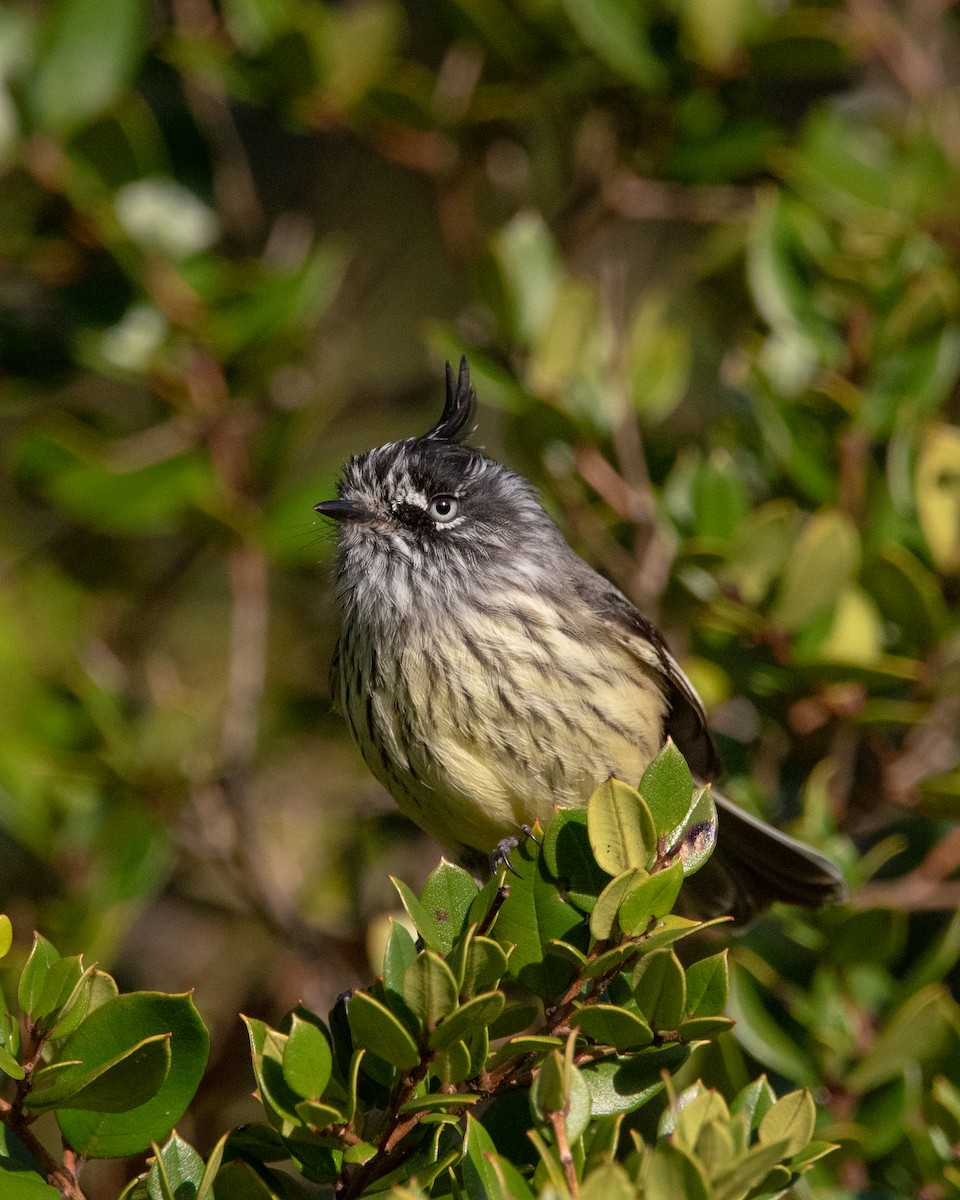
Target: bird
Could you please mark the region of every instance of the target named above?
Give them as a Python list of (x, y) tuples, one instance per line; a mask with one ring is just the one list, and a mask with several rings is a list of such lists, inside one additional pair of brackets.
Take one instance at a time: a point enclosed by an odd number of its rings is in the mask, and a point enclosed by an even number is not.
[[(337, 523), (336, 598), (342, 627), (331, 665), (331, 693), (369, 769), (406, 814), (458, 862), (479, 875), (503, 858), (521, 831), (548, 820), (556, 807), (584, 806), (597, 786), (611, 776), (635, 787), (645, 768), (671, 737), (699, 781), (712, 783), (722, 771), (702, 701), (654, 625), (616, 588), (573, 551), (529, 480), (468, 444), (478, 402), (464, 354), (457, 374), (447, 362), (444, 407), (430, 431), (360, 452), (345, 462), (334, 498), (315, 504), (315, 512)], [(702, 917), (724, 914), (745, 923), (777, 900), (812, 908), (844, 898), (843, 875), (830, 859), (715, 794), (718, 836), (712, 857), (683, 884), (685, 906)]]

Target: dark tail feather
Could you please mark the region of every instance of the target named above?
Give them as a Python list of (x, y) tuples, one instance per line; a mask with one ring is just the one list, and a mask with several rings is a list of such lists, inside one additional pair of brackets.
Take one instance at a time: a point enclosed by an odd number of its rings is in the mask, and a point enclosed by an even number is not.
[(718, 834), (716, 848), (707, 863), (685, 883), (683, 893), (691, 910), (701, 918), (729, 913), (737, 923), (748, 921), (776, 901), (812, 908), (842, 901), (848, 891), (838, 867), (825, 856), (752, 816), (715, 793), (718, 816)]

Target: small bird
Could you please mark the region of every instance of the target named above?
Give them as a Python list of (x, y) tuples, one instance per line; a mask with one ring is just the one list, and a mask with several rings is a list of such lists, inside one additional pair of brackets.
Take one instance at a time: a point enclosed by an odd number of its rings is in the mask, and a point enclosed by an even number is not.
[[(428, 433), (358, 453), (344, 466), (336, 498), (316, 504), (315, 511), (338, 522), (337, 596), (343, 624), (331, 671), (331, 691), (370, 770), (409, 817), (466, 867), (479, 872), (524, 828), (548, 820), (555, 806), (583, 806), (599, 783), (612, 776), (633, 785), (670, 736), (698, 779), (709, 782), (721, 771), (702, 702), (651, 622), (572, 550), (527, 480), (466, 444), (477, 402), (464, 355), (457, 378), (447, 363), (445, 404), (439, 420)], [(723, 913), (746, 921), (776, 900), (812, 907), (842, 898), (845, 886), (836, 866), (821, 855), (717, 796), (718, 841), (711, 859), (683, 885), (688, 905), (703, 917)]]

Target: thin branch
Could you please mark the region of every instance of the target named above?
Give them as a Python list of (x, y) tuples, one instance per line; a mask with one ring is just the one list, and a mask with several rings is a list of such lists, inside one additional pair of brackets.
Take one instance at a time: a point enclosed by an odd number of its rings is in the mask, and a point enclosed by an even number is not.
[(26, 1122), (17, 1118), (13, 1105), (0, 1098), (0, 1122), (6, 1125), (23, 1144), (40, 1166), (49, 1185), (57, 1189), (65, 1200), (87, 1200), (76, 1175), (77, 1155), (68, 1147), (64, 1146), (64, 1161), (59, 1164), (29, 1127)]
[(577, 1178), (576, 1168), (567, 1136), (565, 1122), (565, 1114), (561, 1112), (552, 1112), (550, 1116), (550, 1120), (558, 1153), (568, 1188), (572, 1196), (579, 1194), (579, 1182)]

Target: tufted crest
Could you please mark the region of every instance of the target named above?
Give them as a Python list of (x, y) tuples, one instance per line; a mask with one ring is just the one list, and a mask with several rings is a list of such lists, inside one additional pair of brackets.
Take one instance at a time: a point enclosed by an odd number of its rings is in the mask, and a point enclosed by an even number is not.
[(470, 382), (468, 361), (465, 353), (461, 359), (459, 370), (456, 379), (450, 362), (446, 363), (446, 392), (444, 408), (439, 420), (433, 428), (424, 435), (425, 439), (444, 441), (459, 441), (464, 439), (471, 431), (476, 404), (476, 393)]

